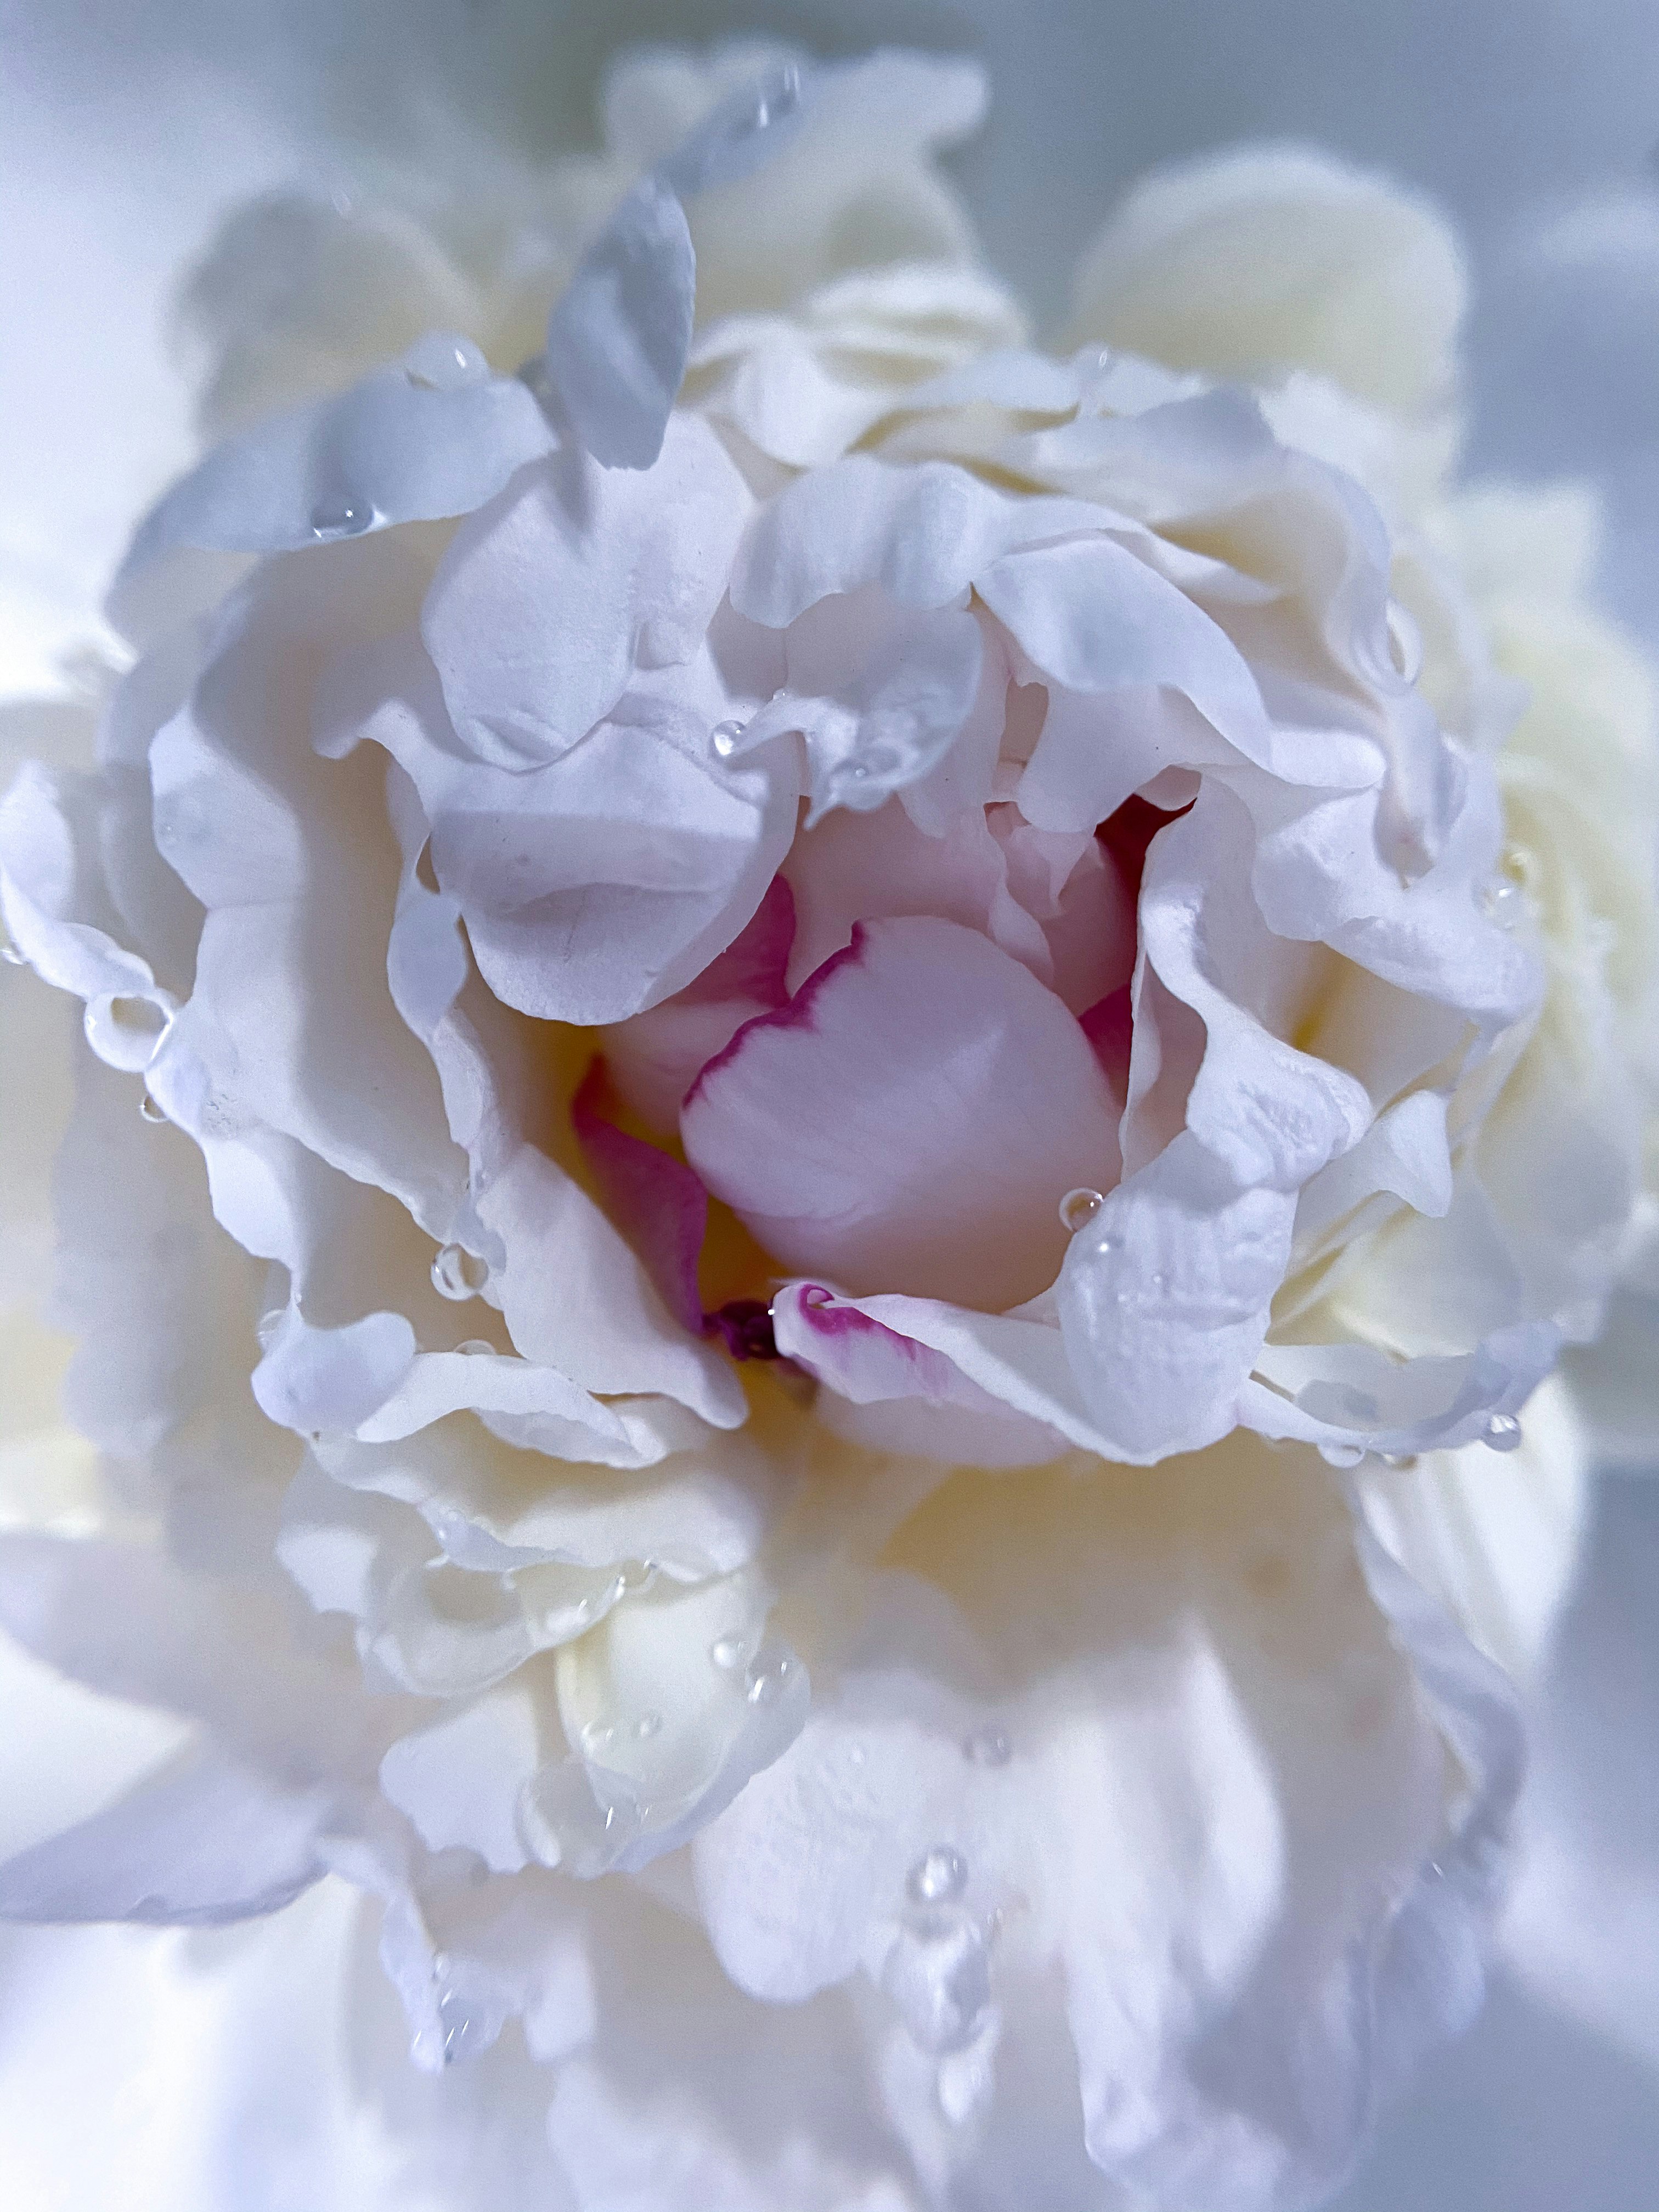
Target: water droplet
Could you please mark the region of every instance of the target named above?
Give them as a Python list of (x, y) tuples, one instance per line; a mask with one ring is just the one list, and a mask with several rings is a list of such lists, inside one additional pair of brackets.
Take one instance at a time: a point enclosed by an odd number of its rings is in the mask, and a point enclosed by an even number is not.
[(712, 732), (711, 743), (715, 754), (722, 759), (729, 758), (734, 752), (742, 737), (744, 725), (738, 720), (728, 720), (718, 723)]
[(1384, 1465), (1391, 1470), (1401, 1471), (1410, 1471), (1418, 1466), (1418, 1455), (1414, 1454), (1385, 1454), (1379, 1455)]
[(867, 763), (861, 762), (855, 762), (850, 767), (849, 773), (852, 778), (858, 781), (866, 780), (871, 773)]
[(1480, 895), (1480, 903), (1482, 909), (1489, 917), (1504, 927), (1510, 926), (1521, 912), (1523, 896), (1521, 884), (1506, 876), (1498, 876), (1484, 886)]
[(20, 967), (27, 964), (26, 957), (15, 945), (9, 942), (0, 947), (0, 960), (9, 965)]
[(434, 1953), (432, 1962), (432, 1971), (435, 1978), (441, 1980), (447, 1979), (451, 1971), (451, 1963), (448, 1954), (441, 1950)]
[(936, 1845), (912, 1867), (907, 1878), (907, 1893), (915, 1904), (934, 1905), (951, 1903), (960, 1897), (967, 1883), (968, 1867), (961, 1854), (950, 1845)]
[(495, 1355), (496, 1347), (488, 1340), (478, 1339), (465, 1340), (455, 1347), (459, 1353), (468, 1356)]
[(974, 1731), (963, 1743), (963, 1755), (974, 1765), (988, 1767), (1000, 1767), (1007, 1764), (1011, 1756), (1011, 1748), (1008, 1737), (1001, 1729), (994, 1726), (986, 1726)]
[(1104, 1202), (1103, 1194), (1090, 1187), (1078, 1187), (1068, 1191), (1059, 1202), (1058, 1212), (1060, 1223), (1069, 1234), (1076, 1235), (1097, 1214)]
[(661, 1714), (655, 1711), (649, 1711), (640, 1716), (634, 1723), (632, 1732), (635, 1740), (641, 1742), (649, 1741), (661, 1732), (664, 1724)]
[(888, 1955), (882, 1977), (883, 1985), (916, 2046), (938, 2055), (964, 2048), (981, 2030), (991, 1998), (988, 1954), (984, 1935), (967, 1912), (949, 1909), (913, 1917), (900, 1931)]
[(717, 1638), (709, 1648), (709, 1658), (714, 1667), (725, 1672), (734, 1672), (745, 1664), (749, 1655), (748, 1643), (746, 1638), (735, 1633), (727, 1633)]
[(442, 2063), (447, 2067), (485, 2048), (495, 2039), (484, 2015), (475, 2012), (459, 1991), (447, 1990), (439, 1997), (437, 2008), (442, 2039)]
[(1366, 1455), (1364, 1447), (1337, 1443), (1323, 1443), (1318, 1448), (1320, 1455), (1324, 1462), (1332, 1467), (1342, 1469), (1352, 1468), (1361, 1464)]
[(1510, 1452), (1519, 1449), (1524, 1441), (1522, 1425), (1514, 1414), (1495, 1412), (1486, 1419), (1480, 1439), (1488, 1448), (1498, 1452)]
[(141, 1097), (138, 1109), (141, 1117), (146, 1121), (152, 1124), (165, 1123), (168, 1118), (164, 1109), (149, 1091), (145, 1091)]
[(426, 334), (404, 355), (403, 367), (409, 383), (418, 388), (441, 392), (453, 391), (486, 380), (489, 375), (489, 363), (479, 349), (469, 340), (451, 333), (435, 331)]
[(560, 1868), (583, 1879), (607, 1871), (640, 1832), (643, 1820), (639, 1802), (625, 1778), (575, 1756), (545, 1765), (523, 1784), (516, 1806), (516, 1821), (520, 1839), (530, 1856), (542, 1865)]
[(1165, 1271), (1156, 1270), (1150, 1276), (1150, 1285), (1152, 1290), (1161, 1293), (1168, 1289), (1170, 1279)]
[(584, 1724), (580, 1731), (580, 1746), (584, 1753), (592, 1756), (609, 1747), (615, 1742), (617, 1731), (613, 1724), (594, 1719)]
[(374, 519), (373, 507), (366, 501), (343, 499), (318, 505), (312, 514), (309, 525), (313, 539), (322, 544), (362, 535), (372, 528)]
[(455, 1243), (447, 1243), (440, 1249), (431, 1266), (431, 1277), (434, 1288), (446, 1298), (460, 1302), (476, 1297), (483, 1289), (489, 1278), (489, 1263)]
[(780, 1652), (766, 1665), (753, 1671), (746, 1686), (747, 1700), (752, 1707), (767, 1707), (777, 1702), (794, 1669), (795, 1662), (788, 1654)]
[(103, 994), (87, 1002), (83, 1019), (85, 1036), (94, 1052), (106, 1064), (126, 1072), (139, 1072), (152, 1061), (172, 1018), (165, 1006), (152, 999), (137, 995)]

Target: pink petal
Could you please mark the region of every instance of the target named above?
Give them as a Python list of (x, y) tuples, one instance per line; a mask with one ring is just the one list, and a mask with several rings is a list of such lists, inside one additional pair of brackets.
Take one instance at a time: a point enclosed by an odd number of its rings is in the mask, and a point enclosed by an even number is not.
[(637, 1255), (669, 1310), (690, 1330), (700, 1331), (703, 1323), (696, 1272), (707, 1222), (707, 1193), (690, 1170), (656, 1146), (620, 1130), (604, 1110), (608, 1087), (605, 1061), (597, 1055), (572, 1101), (572, 1123), (594, 1177), (605, 1212)]
[(787, 881), (775, 877), (758, 909), (735, 940), (694, 981), (673, 996), (606, 1030), (606, 1059), (617, 1089), (629, 1105), (655, 1127), (677, 1130), (680, 1105), (700, 1069), (725, 1048), (742, 1024), (783, 1004), (787, 995), (785, 976), (796, 933), (795, 904)]
[(805, 1282), (787, 1285), (775, 1297), (771, 1310), (775, 1341), (780, 1352), (794, 1358), (840, 1395), (861, 1405), (913, 1395), (935, 1404), (965, 1401), (982, 1408), (997, 1403), (970, 1382), (945, 1354), (893, 1330), (822, 1285)]
[(1127, 1103), (1133, 1030), (1132, 994), (1127, 983), (1089, 1007), (1078, 1018), (1116, 1100)]
[(849, 947), (825, 962), (784, 1007), (748, 1023), (700, 1075), (681, 1112), (686, 1155), (710, 1192), (726, 1201), (788, 1271), (825, 1275), (848, 1288), (894, 1290), (997, 1310), (1028, 1299), (1054, 1281), (1066, 1243), (1057, 1204), (1074, 1185), (1109, 1189), (1120, 1171), (1115, 1109), (1106, 1082), (1076, 1018), (1016, 960), (975, 931), (931, 917), (898, 917), (859, 925)]
[(1076, 1012), (1129, 977), (1134, 957), (1133, 899), (1113, 858), (1090, 832), (1044, 832), (1030, 827), (1012, 805), (972, 805), (956, 812), (941, 835), (922, 830), (896, 799), (863, 816), (838, 810), (798, 837), (784, 868), (794, 893), (799, 927), (789, 962), (790, 979), (798, 985), (850, 939), (854, 923), (897, 915), (929, 915), (975, 928), (1022, 963)]

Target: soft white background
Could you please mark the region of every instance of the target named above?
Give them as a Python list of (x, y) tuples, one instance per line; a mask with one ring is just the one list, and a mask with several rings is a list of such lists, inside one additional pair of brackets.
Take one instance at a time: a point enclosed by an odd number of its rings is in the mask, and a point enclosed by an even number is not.
[[(584, 137), (602, 55), (614, 43), (765, 28), (830, 52), (885, 40), (981, 52), (996, 87), (991, 126), (956, 166), (993, 258), (1051, 319), (1062, 310), (1070, 263), (1119, 185), (1151, 161), (1250, 136), (1313, 137), (1433, 191), (1465, 228), (1478, 279), (1472, 349), (1473, 463), (1519, 475), (1592, 472), (1610, 500), (1606, 596), (1659, 646), (1659, 17), (1654, 0), (3, 0), (0, 47), (0, 697), (51, 683), (55, 655), (83, 632), (131, 516), (189, 451), (188, 394), (164, 336), (170, 278), (220, 211), (246, 193), (301, 173), (325, 185), (343, 173), (343, 148), (421, 149), (444, 104), (550, 150)], [(1653, 2212), (1659, 2174), (1659, 1488), (1616, 1469), (1604, 1474), (1587, 1566), (1540, 1702), (1528, 1860), (1486, 2020), (1387, 2130), (1347, 2212)], [(319, 2169), (304, 2142), (323, 2101), (327, 2033), (310, 2015), (337, 1965), (316, 1916), (266, 1949), (269, 1993), (252, 2018), (228, 1970), (257, 1932), (200, 1940), (111, 1931), (11, 1935), (0, 1942), (0, 2203), (16, 2212), (313, 2212), (355, 2203), (339, 2134)], [(94, 1754), (108, 1731), (92, 1704), (65, 1694), (0, 1735), (0, 1847), (53, 1825), (37, 1780), (50, 1738), (70, 1758)], [(35, 1671), (7, 1659), (0, 1700), (10, 1704)], [(217, 2176), (188, 2206), (169, 2177)], [(26, 1072), (5, 1071), (9, 1111), (27, 1097)], [(1631, 1350), (1659, 1368), (1659, 1342), (1638, 1329)]]

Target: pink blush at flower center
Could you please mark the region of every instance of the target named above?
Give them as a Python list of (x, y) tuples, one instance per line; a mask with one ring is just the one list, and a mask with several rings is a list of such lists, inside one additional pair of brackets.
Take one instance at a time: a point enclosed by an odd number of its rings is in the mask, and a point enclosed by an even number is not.
[(849, 947), (824, 962), (782, 1007), (750, 1021), (702, 1071), (681, 1110), (685, 1155), (709, 1191), (729, 1205), (786, 1270), (823, 1275), (855, 1294), (897, 1291), (999, 1311), (1024, 1301), (1053, 1283), (1067, 1241), (1056, 1210), (1065, 1192), (1081, 1184), (1109, 1189), (1120, 1175), (1116, 1104), (1080, 1023), (1022, 963), (973, 928), (919, 915), (860, 923)]

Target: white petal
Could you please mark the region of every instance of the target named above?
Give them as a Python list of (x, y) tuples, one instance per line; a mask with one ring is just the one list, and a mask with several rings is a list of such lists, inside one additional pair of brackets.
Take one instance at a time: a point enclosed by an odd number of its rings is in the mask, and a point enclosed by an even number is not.
[(754, 1576), (741, 1574), (687, 1589), (662, 1584), (612, 1611), (590, 1635), (562, 1649), (557, 1662), (560, 1708), (568, 1736), (625, 1805), (628, 1827), (616, 1863), (635, 1867), (673, 1847), (726, 1806), (754, 1773), (769, 1764), (795, 1736), (805, 1718), (810, 1696), (805, 1670), (790, 1650), (765, 1637), (767, 1593)]
[(1137, 1463), (1213, 1443), (1238, 1420), (1240, 1396), (1266, 1335), (1272, 1301), (1289, 1261), (1295, 1198), (1268, 1188), (1242, 1188), (1192, 1134), (1182, 1133), (1148, 1166), (1117, 1187), (1068, 1249), (1060, 1279), (1059, 1304), (1066, 1350), (1084, 1401), (1118, 1456)]
[[(376, 372), (345, 394), (272, 417), (219, 445), (153, 509), (140, 526), (112, 588), (109, 613), (118, 627), (143, 626), (145, 608), (166, 588), (156, 565), (179, 548), (254, 553), (298, 550), (400, 523), (465, 514), (493, 497), (521, 465), (550, 451), (557, 442), (530, 390), (516, 380), (493, 377), (471, 342), (435, 332), (401, 363)], [(435, 388), (423, 368), (434, 353), (447, 349), (460, 365), (450, 389)]]
[(650, 175), (629, 192), (581, 262), (549, 319), (545, 355), (547, 370), (582, 445), (605, 467), (647, 471), (656, 460), (684, 371), (693, 324), (696, 259), (681, 199), (666, 179)]
[(494, 1873), (511, 1873), (525, 1866), (526, 1856), (514, 1825), (518, 1789), (537, 1764), (538, 1736), (535, 1703), (526, 1686), (514, 1682), (463, 1706), (432, 1726), (400, 1738), (389, 1748), (380, 1767), (381, 1786), (389, 1800), (410, 1816), (428, 1848), (434, 1852), (458, 1846), (477, 1852)]
[(1406, 411), (1440, 404), (1448, 395), (1467, 286), (1462, 254), (1445, 224), (1427, 204), (1398, 187), (1317, 153), (1286, 147), (1240, 149), (1164, 169), (1135, 186), (1085, 256), (1077, 276), (1074, 311), (1080, 332), (1181, 367), (1239, 376), (1299, 367), (1328, 374), (1361, 397)]
[(61, 1922), (125, 1920), (161, 1924), (215, 1925), (279, 1910), (324, 1872), (316, 1839), (330, 1808), (325, 1793), (283, 1791), (263, 1777), (210, 1758), (152, 1780), (107, 1810), (0, 1866), (0, 1917)]
[(677, 415), (653, 465), (640, 472), (605, 472), (575, 453), (532, 470), (456, 534), (440, 567), (422, 615), (422, 630), (461, 745), (482, 762), (526, 769), (562, 756), (615, 707), (636, 669), (683, 664), (696, 653), (726, 587), (728, 570), (752, 501), (741, 477), (707, 424)]

